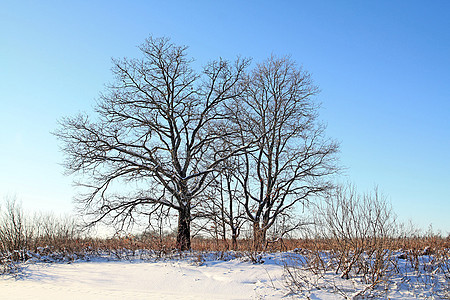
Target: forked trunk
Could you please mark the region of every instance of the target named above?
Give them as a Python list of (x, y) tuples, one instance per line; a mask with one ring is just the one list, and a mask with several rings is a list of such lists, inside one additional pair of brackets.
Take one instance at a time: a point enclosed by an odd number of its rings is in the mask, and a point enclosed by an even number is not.
[(177, 248), (181, 251), (189, 250), (191, 248), (190, 233), (190, 211), (189, 207), (187, 207), (179, 211), (178, 223), (177, 238)]

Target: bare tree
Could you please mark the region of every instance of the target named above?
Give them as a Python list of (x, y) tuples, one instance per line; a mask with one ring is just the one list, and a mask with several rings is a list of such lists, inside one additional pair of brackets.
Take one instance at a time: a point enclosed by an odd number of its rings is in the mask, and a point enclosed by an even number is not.
[(230, 162), (221, 174), (220, 181), (221, 185), (220, 196), (221, 218), (224, 224), (228, 225), (228, 227), (231, 233), (232, 249), (237, 250), (238, 245), (237, 240), (240, 234), (242, 226), (244, 225), (245, 219), (245, 212), (244, 208), (238, 200), (242, 198), (242, 192), (237, 185), (239, 184), (234, 175), (234, 170), (241, 167), (237, 164), (238, 158), (235, 158), (234, 164)]
[(288, 57), (278, 58), (273, 56), (257, 66), (248, 77), (246, 91), (229, 109), (235, 112), (235, 120), (241, 130), (241, 143), (251, 140), (258, 141), (257, 145), (241, 157), (243, 167), (234, 171), (242, 187), (244, 194), (243, 203), (248, 218), (253, 225), (254, 241), (257, 247), (262, 246), (266, 239), (267, 230), (273, 225), (279, 216), (285, 214), (298, 203), (304, 203), (314, 196), (328, 189), (330, 185), (326, 179), (330, 175), (338, 172), (335, 155), (338, 151), (338, 144), (324, 138), (324, 127), (317, 122), (317, 106), (313, 100), (319, 89), (313, 84), (309, 74), (300, 68)]
[[(228, 160), (222, 164), (222, 169), (214, 184), (210, 185), (209, 189), (208, 189), (210, 201), (204, 203), (208, 206), (203, 210), (207, 213), (205, 215), (210, 222), (216, 234), (220, 235), (225, 244), (229, 247), (228, 241), (228, 237), (231, 237), (231, 250), (237, 250), (238, 246), (238, 238), (242, 228), (247, 220), (245, 210), (239, 199), (243, 197), (243, 192), (239, 185), (239, 183), (234, 176), (235, 170), (241, 168), (238, 157), (233, 157), (233, 159)], [(227, 142), (223, 145), (226, 146)]]
[(88, 190), (79, 199), (84, 211), (95, 216), (91, 224), (107, 219), (124, 224), (133, 222), (136, 214), (150, 214), (162, 204), (178, 212), (177, 247), (182, 250), (190, 249), (190, 224), (203, 191), (214, 178), (213, 174), (221, 163), (247, 147), (243, 145), (221, 152), (214, 148), (215, 141), (237, 133), (228, 124), (227, 112), (224, 108), (225, 104), (239, 95), (242, 91), (241, 79), (249, 60), (238, 59), (234, 64), (222, 60), (210, 62), (199, 75), (191, 68), (191, 59), (187, 58), (186, 47), (175, 46), (166, 38), (149, 38), (140, 48), (144, 58), (113, 60), (114, 83), (109, 85), (96, 106), (97, 118), (93, 121), (86, 114), (63, 119), (55, 134), (63, 143), (62, 149), (66, 156), (65, 165), (67, 172), (82, 175), (78, 184)]

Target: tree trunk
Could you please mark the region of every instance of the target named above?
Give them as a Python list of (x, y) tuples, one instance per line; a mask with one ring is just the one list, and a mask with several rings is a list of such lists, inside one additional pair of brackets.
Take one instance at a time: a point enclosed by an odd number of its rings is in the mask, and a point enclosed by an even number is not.
[(235, 229), (233, 227), (232, 229), (232, 250), (237, 250), (238, 245), (237, 242), (237, 234)]
[(177, 238), (177, 242), (176, 244), (178, 249), (181, 251), (189, 250), (191, 248), (190, 231), (190, 207), (186, 207), (179, 211), (178, 223)]
[(255, 251), (259, 251), (263, 249), (265, 245), (266, 239), (266, 232), (267, 230), (265, 228), (260, 226), (259, 222), (255, 222), (254, 224), (253, 222), (253, 241), (254, 249)]

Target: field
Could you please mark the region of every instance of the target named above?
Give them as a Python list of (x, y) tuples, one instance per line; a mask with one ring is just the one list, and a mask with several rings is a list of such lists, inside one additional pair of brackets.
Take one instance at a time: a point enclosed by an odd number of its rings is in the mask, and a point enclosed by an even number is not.
[[(26, 266), (23, 275), (18, 279), (8, 279), (0, 284), (0, 291), (2, 295), (13, 295), (12, 299), (59, 299), (63, 298), (98, 299), (227, 299), (237, 299), (280, 298), (284, 295), (282, 283), (283, 267), (275, 264), (262, 264), (256, 265), (238, 260), (219, 261), (211, 260), (200, 264), (189, 259), (176, 260), (144, 261), (140, 260), (112, 261), (96, 259), (89, 262), (84, 261), (68, 264), (35, 264)], [(279, 288), (272, 288), (275, 284)]]
[[(0, 295), (8, 295), (8, 299), (148, 299), (334, 299), (354, 299), (372, 297), (388, 299), (448, 299), (450, 287), (450, 261), (448, 249), (395, 251), (386, 252), (384, 264), (376, 280), (370, 280), (373, 270), (356, 270), (366, 263), (374, 263), (373, 257), (360, 257), (346, 279), (336, 267), (337, 256), (334, 250), (320, 250), (296, 249), (282, 252), (226, 251), (193, 251), (183, 252), (132, 248), (128, 249), (123, 246), (133, 246), (128, 239), (109, 240), (109, 246), (95, 247), (89, 246), (83, 251), (52, 251), (48, 248), (40, 248), (35, 252), (27, 251), (28, 259), (10, 265), (9, 271), (4, 273), (0, 282)], [(205, 241), (197, 241), (197, 246), (207, 247)], [(301, 244), (298, 240), (284, 244)], [(97, 239), (97, 246), (102, 245)]]
[[(191, 251), (180, 251), (176, 249), (176, 238), (172, 233), (118, 234), (109, 238), (94, 237), (77, 229), (76, 223), (70, 220), (39, 215), (34, 217), (26, 216), (17, 206), (9, 206), (8, 210), (3, 213), (0, 224), (0, 295), (9, 299), (198, 299), (359, 299), (367, 298), (398, 299), (448, 299), (450, 295), (450, 238), (432, 232), (403, 234), (395, 236), (363, 235), (360, 230), (350, 235), (342, 234), (330, 237), (298, 238), (268, 238), (266, 244), (255, 247), (251, 239), (239, 239), (237, 249), (230, 250), (231, 240), (194, 236)], [(349, 228), (355, 229), (357, 224), (348, 224)]]

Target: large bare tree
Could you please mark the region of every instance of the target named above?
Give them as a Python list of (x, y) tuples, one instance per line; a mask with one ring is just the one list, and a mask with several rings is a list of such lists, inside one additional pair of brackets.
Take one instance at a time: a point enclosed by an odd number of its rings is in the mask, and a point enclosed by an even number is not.
[(95, 216), (92, 223), (108, 219), (124, 224), (133, 220), (136, 213), (151, 215), (152, 211), (163, 205), (178, 211), (177, 247), (182, 250), (190, 249), (190, 224), (197, 206), (202, 199), (202, 192), (214, 178), (213, 174), (222, 162), (246, 148), (244, 144), (221, 151), (213, 147), (216, 141), (236, 134), (233, 126), (228, 126), (229, 118), (224, 108), (226, 103), (240, 95), (244, 86), (241, 82), (248, 60), (237, 59), (233, 64), (222, 60), (212, 62), (205, 66), (201, 73), (196, 73), (191, 67), (192, 60), (187, 57), (186, 48), (172, 44), (167, 38), (149, 38), (140, 47), (143, 56), (139, 59), (121, 59), (113, 60), (114, 83), (109, 85), (96, 106), (97, 116), (93, 119), (86, 115), (64, 118), (55, 134), (62, 142), (62, 149), (66, 156), (65, 166), (68, 173), (75, 173), (82, 176), (78, 184), (88, 190), (77, 199), (83, 206), (84, 211)]
[(234, 175), (239, 181), (245, 195), (241, 201), (245, 208), (247, 215), (253, 227), (255, 245), (260, 248), (265, 242), (267, 231), (281, 215), (287, 214), (299, 203), (304, 203), (316, 195), (328, 189), (330, 185), (327, 178), (338, 171), (335, 154), (338, 150), (338, 145), (324, 137), (324, 127), (317, 120), (318, 105), (313, 100), (319, 89), (312, 83), (310, 75), (297, 66), (288, 56), (280, 58), (273, 56), (254, 68), (247, 80), (247, 89), (229, 109), (235, 112), (235, 119), (241, 130), (241, 143), (251, 140), (258, 141), (255, 147), (240, 158), (244, 166), (235, 170)]

